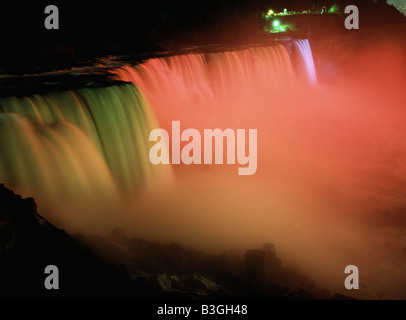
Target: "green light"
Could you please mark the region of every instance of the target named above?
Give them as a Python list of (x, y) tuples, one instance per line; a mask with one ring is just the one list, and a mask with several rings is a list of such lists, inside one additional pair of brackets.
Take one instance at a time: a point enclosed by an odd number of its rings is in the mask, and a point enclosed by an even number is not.
[(285, 7), (284, 12), (285, 13), (287, 13), (287, 9)]
[(274, 20), (273, 22), (273, 26), (276, 27), (277, 27), (281, 24), (280, 23), (278, 20)]
[(337, 5), (335, 4), (327, 11), (330, 13), (338, 13), (339, 11), (339, 9)]

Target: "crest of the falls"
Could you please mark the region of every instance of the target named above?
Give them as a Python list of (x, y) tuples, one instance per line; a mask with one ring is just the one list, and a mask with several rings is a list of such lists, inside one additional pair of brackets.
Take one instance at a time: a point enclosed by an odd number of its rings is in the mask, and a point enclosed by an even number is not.
[(258, 89), (265, 89), (268, 94), (276, 94), (293, 83), (295, 76), (290, 57), (285, 47), (281, 43), (265, 47), (261, 46), (231, 51), (179, 55), (155, 58), (150, 59), (137, 65), (125, 65), (114, 70), (120, 80), (133, 82), (145, 93), (151, 102), (172, 100), (176, 101), (187, 101), (191, 99), (199, 99), (237, 97), (243, 94), (253, 94), (258, 93)]

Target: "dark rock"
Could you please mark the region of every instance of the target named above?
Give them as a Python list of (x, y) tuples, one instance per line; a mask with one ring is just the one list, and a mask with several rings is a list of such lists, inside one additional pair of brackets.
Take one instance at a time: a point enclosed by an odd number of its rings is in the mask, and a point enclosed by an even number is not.
[(267, 281), (271, 283), (278, 283), (282, 270), (282, 264), (280, 258), (276, 254), (274, 245), (270, 244), (265, 244), (259, 249), (252, 249), (247, 251), (245, 255), (245, 270), (246, 276), (249, 281), (258, 282)]
[[(68, 298), (95, 299), (115, 299), (119, 298), (142, 299), (308, 299), (327, 296), (326, 292), (317, 291), (314, 282), (294, 271), (283, 267), (280, 259), (276, 254), (274, 245), (266, 244), (257, 249), (248, 250), (245, 254), (229, 251), (219, 255), (209, 255), (198, 250), (173, 243), (169, 244), (160, 244), (134, 238), (129, 238), (117, 228), (105, 237), (98, 235), (92, 236), (78, 235), (74, 238), (51, 225), (36, 212), (36, 206), (33, 199), (23, 199), (0, 184), (0, 299), (64, 299)], [(51, 264), (59, 267), (60, 279), (60, 290), (46, 290), (44, 286), (45, 275), (44, 270), (46, 266)]]
[(127, 246), (129, 245), (129, 240), (126, 235), (121, 229), (117, 228), (116, 227), (106, 238), (118, 244), (124, 245)]
[[(4, 186), (0, 184), (0, 298), (12, 299), (17, 298), (32, 299), (91, 298), (116, 298), (122, 296), (122, 293), (130, 291), (130, 284), (119, 267), (106, 263), (63, 231), (52, 226), (36, 212), (36, 206), (33, 199), (22, 199)], [(59, 268), (60, 290), (47, 290), (44, 286), (45, 275), (44, 270), (47, 265), (55, 265)]]
[(337, 293), (331, 297), (330, 300), (355, 300), (354, 298), (341, 294)]
[(293, 298), (295, 299), (302, 300), (313, 300), (314, 298), (314, 297), (311, 293), (306, 290), (302, 288), (293, 294)]

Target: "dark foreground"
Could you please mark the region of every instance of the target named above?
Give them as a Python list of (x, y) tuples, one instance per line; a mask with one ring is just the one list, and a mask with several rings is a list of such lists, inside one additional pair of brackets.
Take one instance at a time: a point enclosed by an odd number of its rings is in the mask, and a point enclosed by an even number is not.
[[(117, 229), (106, 236), (72, 236), (50, 224), (37, 213), (36, 205), (33, 199), (24, 199), (7, 189), (4, 185), (0, 185), (0, 299), (7, 299), (217, 299), (319, 299), (346, 298), (341, 296), (331, 294), (327, 289), (318, 289), (311, 280), (283, 266), (272, 244), (264, 244), (258, 249), (253, 249), (246, 252), (225, 252), (220, 255), (209, 255), (194, 249), (181, 246), (177, 244), (158, 244), (134, 238), (130, 239), (121, 231)], [(59, 271), (59, 290), (49, 290), (45, 288), (44, 281), (49, 275), (44, 272), (47, 265), (56, 265)]]

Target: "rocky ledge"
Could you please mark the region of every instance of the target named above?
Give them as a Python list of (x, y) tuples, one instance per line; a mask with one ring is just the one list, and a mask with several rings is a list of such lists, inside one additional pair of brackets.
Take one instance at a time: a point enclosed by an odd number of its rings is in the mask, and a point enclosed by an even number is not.
[[(70, 235), (52, 225), (37, 213), (35, 201), (31, 198), (25, 199), (15, 194), (4, 186), (0, 184), (0, 299), (7, 299), (249, 299), (317, 299), (346, 298), (331, 294), (328, 290), (317, 288), (313, 281), (288, 268), (284, 267), (272, 244), (265, 244), (258, 248), (244, 252), (228, 251), (218, 255), (212, 255), (174, 243), (168, 244), (159, 244), (135, 238), (128, 238), (120, 229), (116, 229), (106, 236)], [(56, 265), (59, 271), (59, 290), (46, 290), (44, 283), (46, 278), (45, 269), (49, 265)]]

